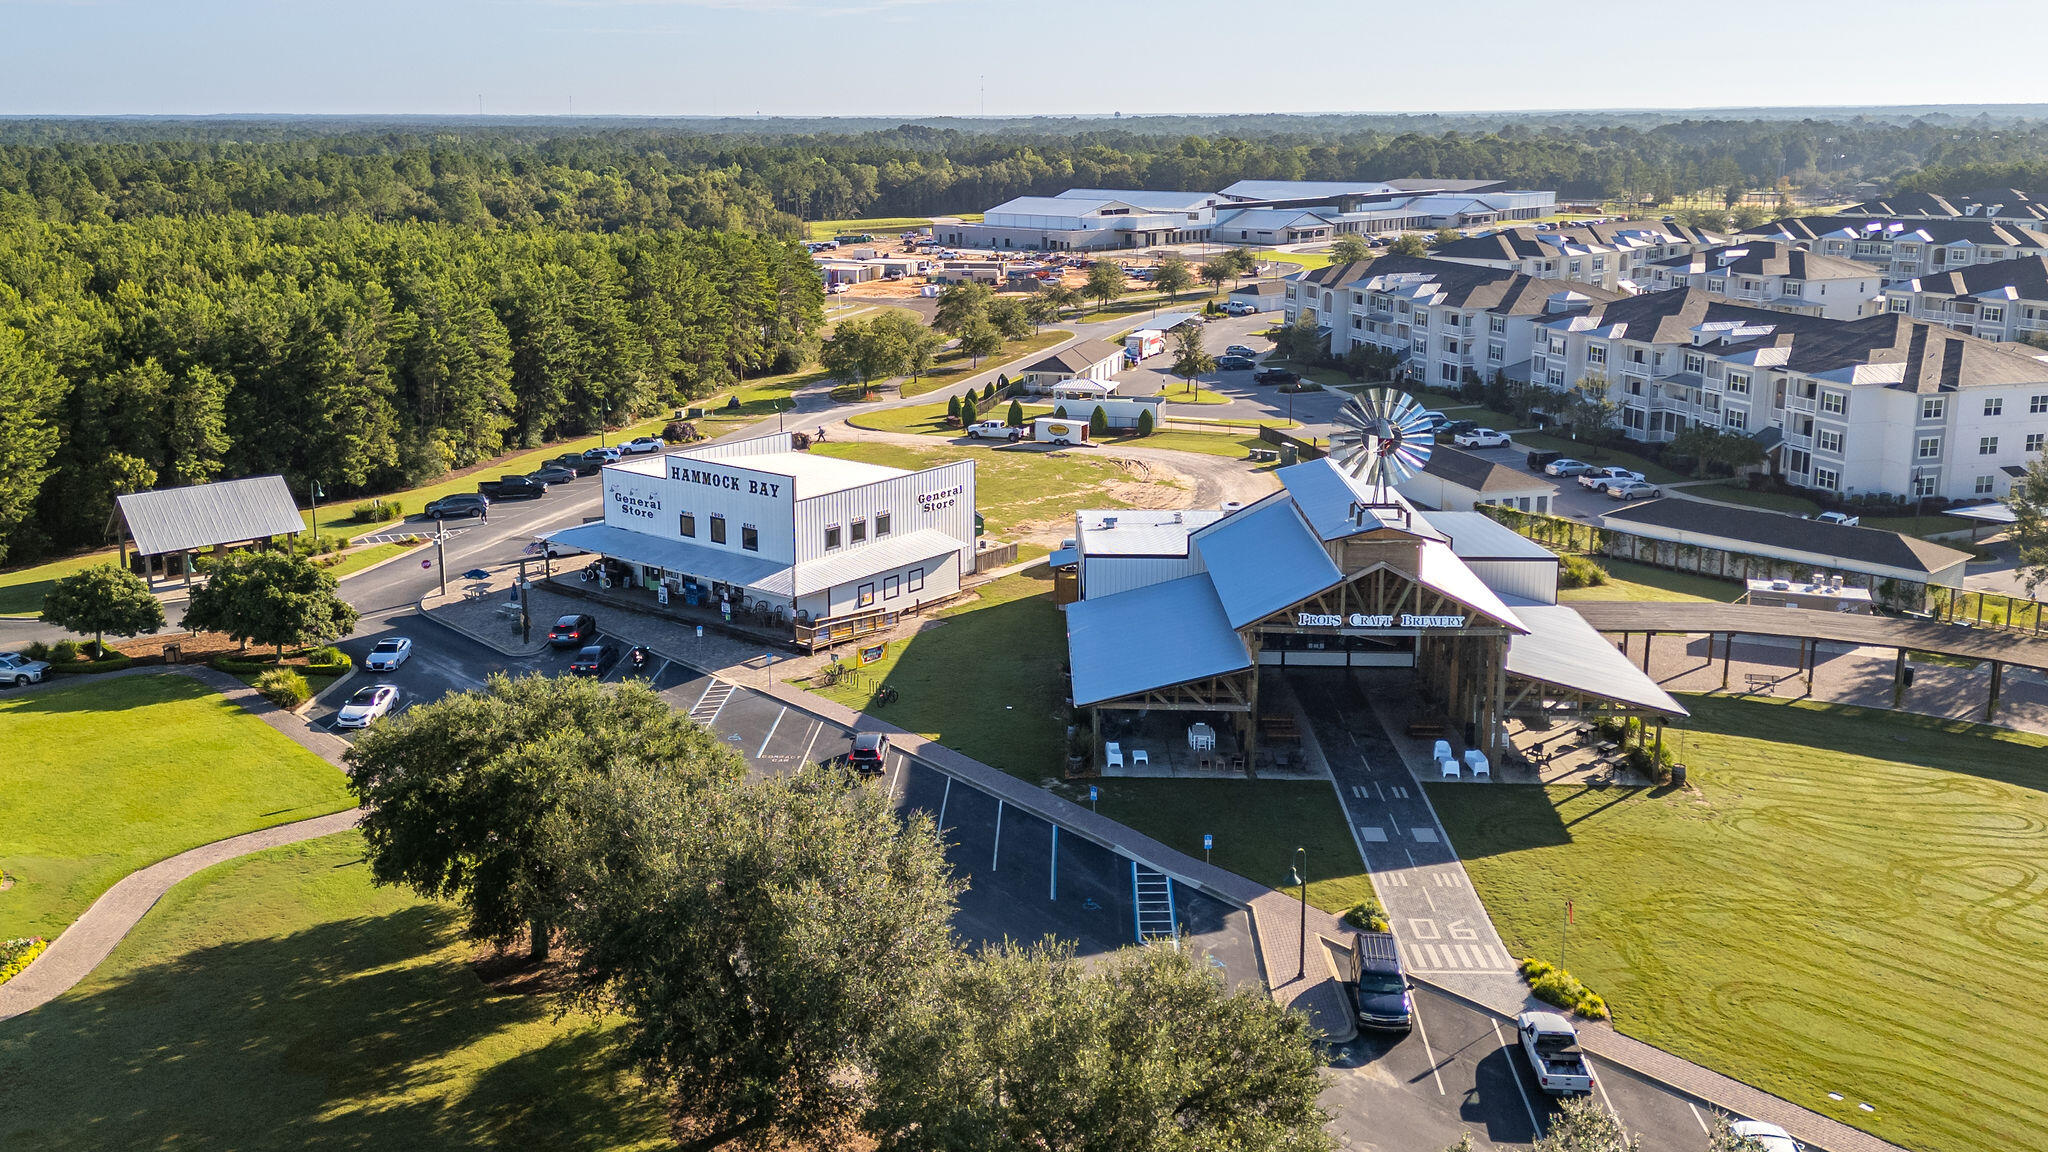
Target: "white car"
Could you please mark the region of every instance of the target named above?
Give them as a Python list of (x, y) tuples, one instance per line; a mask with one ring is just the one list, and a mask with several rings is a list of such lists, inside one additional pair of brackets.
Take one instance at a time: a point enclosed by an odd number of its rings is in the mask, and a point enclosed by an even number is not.
[(1603, 491), (1616, 483), (1643, 482), (1647, 479), (1643, 474), (1619, 467), (1606, 467), (1594, 469), (1580, 475), (1577, 480), (1583, 487), (1595, 491)]
[(1453, 438), (1453, 442), (1457, 447), (1476, 448), (1492, 448), (1508, 445), (1510, 438), (1505, 434), (1489, 428), (1472, 428), (1456, 434)]
[(1571, 458), (1562, 458), (1545, 465), (1544, 473), (1556, 477), (1569, 477), (1581, 475), (1593, 469), (1591, 464)]
[(0, 685), (19, 687), (42, 681), (50, 666), (46, 661), (32, 660), (18, 652), (0, 653)]
[(1640, 481), (1612, 482), (1607, 489), (1608, 496), (1612, 499), (1625, 502), (1640, 499), (1658, 498), (1661, 491), (1654, 485)]
[(1786, 1130), (1771, 1123), (1759, 1121), (1733, 1121), (1729, 1126), (1731, 1133), (1750, 1140), (1767, 1152), (1804, 1152), (1804, 1146), (1792, 1138)]
[(406, 637), (399, 636), (382, 639), (365, 658), (364, 666), (367, 671), (383, 672), (395, 670), (408, 660), (412, 650), (412, 641)]
[(375, 684), (356, 690), (335, 716), (334, 726), (338, 728), (364, 728), (374, 721), (388, 714), (396, 705), (400, 696), (399, 688), (389, 684)]
[(1817, 521), (1844, 526), (1860, 526), (1860, 517), (1836, 511), (1826, 511), (1810, 518)]
[(664, 441), (661, 437), (653, 436), (641, 436), (620, 446), (623, 452), (631, 454), (643, 454), (659, 452), (666, 446)]
[(850, 293), (850, 284), (842, 282), (833, 285), (830, 289), (831, 293), (837, 295)]

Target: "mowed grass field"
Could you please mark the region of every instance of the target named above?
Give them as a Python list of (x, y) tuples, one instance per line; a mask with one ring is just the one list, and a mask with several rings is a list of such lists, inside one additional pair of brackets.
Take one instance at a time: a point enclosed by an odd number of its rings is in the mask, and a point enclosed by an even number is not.
[(1745, 593), (1746, 585), (1611, 558), (1595, 557), (1594, 561), (1609, 573), (1609, 580), (1604, 584), (1560, 591), (1559, 600), (1565, 603), (1599, 601), (1732, 602)]
[[(1308, 903), (1337, 914), (1374, 891), (1333, 786), (1326, 780), (1305, 781), (1229, 779), (1116, 778), (1088, 781), (1100, 787), (1099, 812), (1200, 860), (1204, 835), (1214, 836), (1212, 863), (1271, 888), (1294, 894), (1291, 876), (1297, 847), (1306, 848), (1309, 874)], [(1081, 787), (1079, 801), (1086, 804), (1086, 786)]]
[(207, 687), (182, 675), (124, 677), (57, 688), (0, 701), (0, 867), (14, 883), (0, 894), (0, 939), (39, 935), (54, 938), (112, 884), (130, 872), (190, 848), (240, 833), (350, 808), (354, 802), (342, 772)]
[(345, 833), (254, 855), (207, 870), (172, 889), (90, 978), (52, 1004), (0, 1024), (0, 1147), (59, 1152), (190, 1148), (304, 1150), (525, 1148), (600, 1151), (669, 1148), (660, 1102), (617, 1066), (604, 1023), (576, 1014), (556, 1020), (551, 1000), (486, 986), (467, 963), (473, 950), (457, 936), (457, 910), (370, 883), (359, 835)]
[(1679, 747), (1696, 790), (1430, 787), (1429, 794), (1510, 949), (1556, 962), (1564, 900), (1576, 901), (1567, 966), (1607, 998), (1623, 1031), (1910, 1148), (1933, 1152), (2048, 1148), (2048, 804), (2048, 737), (1839, 706), (1685, 697), (1695, 716)]
[(1114, 509), (1131, 506), (1135, 488), (1120, 486), (1166, 486), (1164, 481), (1144, 479), (1126, 471), (1113, 460), (1089, 457), (1073, 451), (1044, 452), (1035, 448), (1000, 449), (972, 444), (937, 443), (929, 448), (867, 442), (830, 442), (812, 449), (820, 454), (912, 470), (963, 459), (976, 461), (977, 510), (983, 514), (989, 535), (999, 539), (1022, 528), (1063, 520), (1070, 526), (1074, 508)]

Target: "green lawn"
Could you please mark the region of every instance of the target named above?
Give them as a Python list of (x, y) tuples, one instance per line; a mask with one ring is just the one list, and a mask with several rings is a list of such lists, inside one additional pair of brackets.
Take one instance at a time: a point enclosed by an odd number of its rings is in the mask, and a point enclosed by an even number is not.
[(1288, 252), (1284, 253), (1268, 249), (1255, 250), (1253, 254), (1261, 263), (1270, 262), (1279, 262), (1290, 263), (1300, 266), (1304, 271), (1325, 267), (1332, 263), (1332, 257), (1326, 252), (1309, 253), (1299, 252)]
[(1156, 394), (1165, 397), (1169, 404), (1198, 405), (1222, 405), (1232, 402), (1232, 397), (1204, 388), (1199, 387), (1192, 391), (1188, 390), (1183, 382), (1175, 381), (1163, 388)]
[(59, 579), (98, 564), (113, 562), (118, 558), (112, 550), (69, 557), (39, 565), (0, 572), (0, 617), (33, 619), (40, 614), (43, 598), (52, 583)]
[(1694, 721), (1678, 745), (1696, 790), (1431, 786), (1429, 794), (1510, 949), (1556, 961), (1564, 900), (1576, 902), (1567, 965), (1610, 1002), (1621, 1030), (1908, 1147), (1934, 1152), (2048, 1147), (2048, 930), (2040, 831), (2048, 822), (2048, 737), (1843, 706), (1686, 697)]
[[(1065, 618), (1051, 600), (1051, 570), (1041, 567), (981, 586), (977, 597), (936, 613), (945, 622), (906, 640), (891, 643), (881, 662), (866, 667), (860, 680), (813, 690), (851, 708), (867, 711), (1034, 784), (1064, 774), (1064, 732), (1070, 716), (1064, 705)], [(885, 685), (897, 689), (897, 702), (877, 709), (872, 695)]]
[(1203, 835), (1214, 835), (1213, 863), (1259, 883), (1293, 894), (1289, 879), (1297, 846), (1307, 849), (1310, 904), (1338, 914), (1372, 892), (1370, 880), (1330, 782), (1322, 781), (1109, 778), (1090, 782), (1100, 789), (1099, 812), (1199, 860)]
[(808, 238), (813, 241), (834, 239), (837, 235), (866, 233), (875, 235), (877, 240), (896, 239), (896, 234), (915, 228), (924, 228), (932, 223), (931, 218), (907, 217), (871, 218), (807, 222)]
[(1615, 447), (1597, 448), (1585, 443), (1571, 441), (1559, 436), (1540, 432), (1523, 432), (1514, 437), (1516, 444), (1530, 448), (1560, 451), (1571, 457), (1599, 464), (1620, 466), (1643, 473), (1651, 483), (1664, 484), (1686, 480), (1687, 476), (1654, 462)]
[(968, 377), (1060, 344), (1072, 338), (1073, 332), (1060, 329), (1046, 329), (1022, 340), (1005, 342), (1004, 348), (992, 356), (982, 358), (978, 364), (957, 350), (941, 353), (937, 358), (935, 367), (916, 381), (906, 380), (900, 385), (900, 394), (906, 398), (920, 395), (955, 384)]
[(1745, 584), (1672, 571), (1629, 561), (1595, 557), (1595, 562), (1608, 571), (1609, 579), (1604, 585), (1560, 591), (1559, 600), (1566, 603), (1590, 601), (1707, 601), (1732, 602), (1746, 592)]
[(1244, 435), (1221, 431), (1213, 432), (1173, 430), (1155, 432), (1151, 437), (1119, 440), (1115, 443), (1128, 446), (1200, 453), (1236, 459), (1245, 459), (1251, 450), (1257, 448), (1273, 449), (1274, 445), (1266, 444), (1256, 435)]
[(1207, 300), (1225, 300), (1228, 291), (1220, 290), (1211, 291), (1198, 288), (1174, 298), (1155, 291), (1133, 292), (1104, 306), (1099, 306), (1074, 318), (1075, 323), (1088, 323), (1128, 318), (1138, 322), (1135, 327), (1144, 328), (1143, 320), (1153, 314), (1199, 313)]
[[(947, 404), (942, 401), (929, 404), (872, 409), (847, 417), (847, 422), (854, 427), (878, 431), (960, 437), (962, 430), (946, 426)], [(987, 403), (986, 409), (977, 419), (1005, 419), (1008, 413), (1009, 401), (999, 399)], [(1026, 418), (1052, 413), (1051, 405), (1028, 403), (1023, 406)]]
[(1131, 506), (1131, 501), (1118, 493), (1121, 486), (1163, 483), (1134, 479), (1113, 460), (1089, 457), (1072, 452), (998, 451), (971, 444), (938, 443), (928, 448), (872, 443), (830, 442), (814, 450), (826, 455), (913, 470), (961, 459), (976, 460), (977, 511), (983, 514), (989, 535), (1000, 538), (1023, 529), (1062, 520), (1070, 527), (1074, 510), (1081, 507), (1111, 509)]
[(182, 1147), (257, 1150), (465, 1149), (515, 1147), (592, 1152), (669, 1147), (661, 1104), (617, 1065), (607, 1026), (578, 1014), (556, 1019), (550, 999), (487, 987), (467, 964), (472, 948), (458, 939), (456, 910), (370, 883), (359, 836), (347, 833), (265, 852), (207, 870), (175, 887), (93, 975), (57, 1002), (0, 1025), (0, 1147), (104, 1152)]
[(397, 543), (385, 543), (354, 549), (325, 569), (337, 579), (358, 572), (419, 546)]
[(1796, 515), (1810, 515), (1821, 511), (1819, 504), (1814, 501), (1794, 494), (1752, 490), (1745, 486), (1732, 483), (1718, 483), (1699, 487), (1689, 490), (1694, 494), (1703, 498)]
[(243, 832), (345, 809), (353, 804), (343, 773), (205, 686), (181, 675), (127, 677), (62, 687), (0, 702), (0, 748), (5, 748), (5, 785), (0, 787), (0, 867), (17, 882), (0, 896), (0, 939), (39, 934), (53, 938), (110, 885), (134, 870), (192, 847)]

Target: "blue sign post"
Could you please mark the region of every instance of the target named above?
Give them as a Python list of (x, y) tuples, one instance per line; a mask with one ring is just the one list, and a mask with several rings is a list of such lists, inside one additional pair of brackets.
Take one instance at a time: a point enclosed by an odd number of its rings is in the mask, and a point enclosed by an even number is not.
[(1205, 834), (1203, 838), (1203, 847), (1205, 855), (1205, 863), (1209, 862), (1210, 853), (1213, 847), (1213, 834)]
[(1091, 807), (1091, 811), (1096, 810), (1096, 807), (1099, 795), (1099, 790), (1097, 786), (1091, 785), (1089, 789), (1089, 796)]

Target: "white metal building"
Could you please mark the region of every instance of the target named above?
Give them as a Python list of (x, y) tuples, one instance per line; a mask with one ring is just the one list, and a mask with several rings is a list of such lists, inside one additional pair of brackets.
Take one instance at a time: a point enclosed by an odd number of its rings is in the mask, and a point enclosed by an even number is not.
[(666, 585), (674, 595), (700, 590), (713, 605), (720, 596), (781, 605), (795, 618), (821, 622), (869, 610), (905, 609), (954, 595), (974, 562), (975, 471), (973, 461), (960, 461), (914, 472), (792, 450), (790, 434), (778, 434), (624, 461), (603, 469), (605, 520), (556, 531), (546, 538), (634, 565), (643, 586)]

